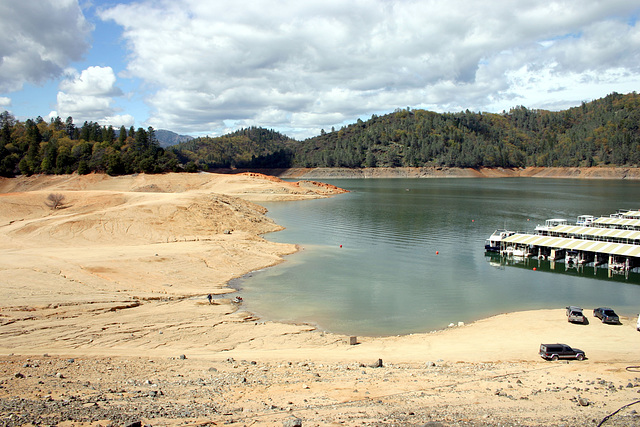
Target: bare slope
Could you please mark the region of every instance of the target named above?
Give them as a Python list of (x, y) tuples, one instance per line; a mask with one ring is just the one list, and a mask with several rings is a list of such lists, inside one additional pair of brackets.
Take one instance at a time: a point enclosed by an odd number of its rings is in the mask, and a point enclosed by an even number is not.
[[(249, 425), (280, 425), (292, 414), (305, 419), (305, 425), (407, 425), (438, 421), (446, 425), (587, 425), (638, 397), (640, 375), (624, 369), (639, 362), (640, 344), (632, 319), (622, 318), (623, 326), (609, 326), (594, 321), (584, 326), (567, 324), (563, 309), (504, 314), (445, 331), (398, 337), (358, 337), (358, 345), (348, 345), (348, 337), (325, 333), (310, 326), (264, 321), (243, 310), (226, 284), (229, 279), (280, 262), (282, 255), (296, 251), (295, 245), (270, 243), (260, 235), (280, 228), (264, 216), (265, 209), (249, 200), (303, 199), (337, 193), (341, 190), (314, 182), (290, 183), (259, 175), (170, 175), (110, 177), (100, 175), (20, 178), (0, 181), (0, 411), (3, 425), (52, 424), (76, 426), (124, 424), (138, 420), (154, 425), (212, 424)], [(542, 362), (536, 354), (540, 342), (566, 342), (585, 350), (589, 360), (567, 364)], [(52, 210), (43, 205), (48, 193), (62, 193), (67, 203), (65, 209)], [(634, 425), (634, 414), (626, 414), (622, 425)], [(588, 407), (579, 406), (578, 397), (586, 399)], [(381, 358), (384, 367), (371, 368)], [(211, 305), (204, 296), (214, 294)]]

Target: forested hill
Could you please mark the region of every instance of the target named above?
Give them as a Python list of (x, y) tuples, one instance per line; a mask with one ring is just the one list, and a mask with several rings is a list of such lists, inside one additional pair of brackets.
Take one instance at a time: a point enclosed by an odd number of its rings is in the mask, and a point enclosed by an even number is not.
[(614, 93), (605, 97), (564, 111), (554, 112), (517, 107), (501, 114), (465, 112), (441, 114), (422, 110), (402, 110), (356, 123), (303, 141), (293, 140), (275, 131), (253, 127), (215, 138), (196, 138), (168, 148), (160, 147), (154, 128), (118, 129), (87, 121), (78, 128), (70, 117), (63, 122), (59, 117), (46, 123), (42, 118), (21, 122), (6, 111), (0, 114), (0, 176), (41, 173), (51, 174), (103, 172), (115, 175), (141, 172), (192, 171), (220, 168), (358, 167), (419, 167), (423, 166), (478, 167), (575, 166), (639, 166), (640, 162), (640, 97), (635, 93), (624, 95)]
[(219, 137), (203, 137), (184, 142), (172, 147), (181, 163), (187, 165), (189, 170), (195, 168), (208, 170), (218, 168), (227, 168), (231, 167), (244, 168), (286, 168), (291, 166), (291, 150), (287, 148), (294, 145), (296, 141), (275, 131), (257, 127), (250, 127)]
[(458, 167), (594, 166), (599, 165), (637, 166), (640, 162), (640, 96), (636, 94), (621, 95), (614, 93), (604, 98), (563, 111), (555, 112), (517, 107), (507, 113), (499, 114), (465, 112), (440, 114), (422, 110), (400, 110), (384, 116), (374, 116), (366, 122), (360, 121), (350, 126), (303, 141), (294, 147), (293, 164), (299, 167), (418, 167), (427, 165)]

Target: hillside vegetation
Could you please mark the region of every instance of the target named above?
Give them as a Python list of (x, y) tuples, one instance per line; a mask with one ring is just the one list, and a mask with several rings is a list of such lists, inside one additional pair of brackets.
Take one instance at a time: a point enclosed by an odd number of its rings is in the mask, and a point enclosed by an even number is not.
[(560, 112), (533, 110), (520, 106), (502, 114), (466, 112), (440, 114), (428, 111), (404, 109), (356, 123), (303, 141), (296, 141), (273, 130), (253, 127), (219, 137), (201, 137), (166, 148), (160, 147), (153, 128), (121, 129), (116, 132), (112, 127), (86, 121), (80, 128), (75, 126), (71, 117), (64, 122), (59, 118), (46, 122), (41, 118), (20, 122), (7, 112), (0, 114), (0, 175), (9, 177), (21, 174), (28, 175), (36, 173), (53, 174), (101, 172), (116, 175), (143, 172), (150, 173), (207, 170), (222, 168), (299, 168), (322, 167), (362, 168), (435, 166), (473, 168), (629, 166), (636, 167), (640, 164), (640, 97), (635, 92), (627, 95), (613, 93), (603, 98)]
[(294, 146), (296, 141), (275, 131), (257, 127), (238, 130), (230, 134), (219, 137), (206, 137), (198, 138), (174, 146), (173, 150), (182, 164), (188, 164), (190, 169), (196, 168), (205, 170), (234, 167), (243, 168), (286, 168), (291, 166), (291, 150), (287, 148)]
[(440, 166), (477, 168), (482, 167), (523, 167), (532, 166), (555, 167), (616, 165), (621, 166), (637, 166), (640, 162), (640, 97), (636, 94), (622, 95), (614, 93), (604, 98), (565, 111), (555, 112), (517, 107), (507, 113), (499, 114), (465, 112), (440, 114), (422, 110), (400, 110), (384, 116), (374, 116), (366, 122), (361, 121), (335, 132), (327, 133), (300, 143), (294, 147), (293, 165), (300, 167), (407, 167)]

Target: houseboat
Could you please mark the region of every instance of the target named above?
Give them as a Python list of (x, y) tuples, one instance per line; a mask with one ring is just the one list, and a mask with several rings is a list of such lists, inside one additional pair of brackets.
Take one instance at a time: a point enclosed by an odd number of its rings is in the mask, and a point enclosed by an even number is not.
[(500, 242), (505, 238), (514, 234), (516, 232), (502, 229), (497, 229), (485, 242), (485, 251), (494, 252), (500, 252)]
[(569, 222), (565, 219), (561, 218), (555, 218), (551, 219), (546, 220), (544, 225), (539, 224), (535, 227), (534, 232), (535, 234), (539, 234), (543, 235), (550, 229), (557, 226), (563, 225), (567, 225), (568, 223)]
[(594, 216), (590, 215), (580, 215), (579, 217), (578, 215), (576, 222), (576, 226), (592, 226), (593, 224), (596, 219)]

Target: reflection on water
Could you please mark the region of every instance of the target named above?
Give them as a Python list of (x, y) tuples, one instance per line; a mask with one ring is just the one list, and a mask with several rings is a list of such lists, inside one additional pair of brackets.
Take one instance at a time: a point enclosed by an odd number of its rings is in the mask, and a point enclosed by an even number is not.
[(313, 323), (326, 330), (353, 335), (395, 335), (444, 328), (450, 323), (467, 322), (506, 311), (579, 305), (583, 307), (610, 306), (623, 314), (636, 314), (640, 306), (640, 286), (635, 278), (606, 277), (606, 270), (561, 271), (565, 266), (544, 264), (508, 266), (485, 257), (484, 240), (497, 228), (531, 232), (535, 226), (549, 218), (564, 217), (571, 221), (583, 214), (604, 215), (621, 208), (633, 208), (628, 201), (640, 199), (640, 183), (625, 181), (605, 181), (526, 179), (354, 179), (327, 181), (353, 192), (331, 198), (308, 201), (265, 203), (271, 217), (287, 229), (265, 236), (268, 240), (299, 244), (304, 250), (288, 257), (285, 263), (250, 275), (232, 284), (240, 289), (247, 309), (266, 319)]
[(577, 264), (570, 264), (563, 261), (556, 261), (542, 260), (535, 257), (531, 258), (505, 257), (495, 252), (485, 252), (485, 260), (492, 266), (500, 269), (506, 266), (527, 269), (534, 269), (541, 272), (548, 272), (601, 280), (615, 281), (635, 284), (640, 286), (640, 273), (634, 270), (628, 271), (615, 271), (605, 267), (594, 267), (593, 263), (585, 265)]

